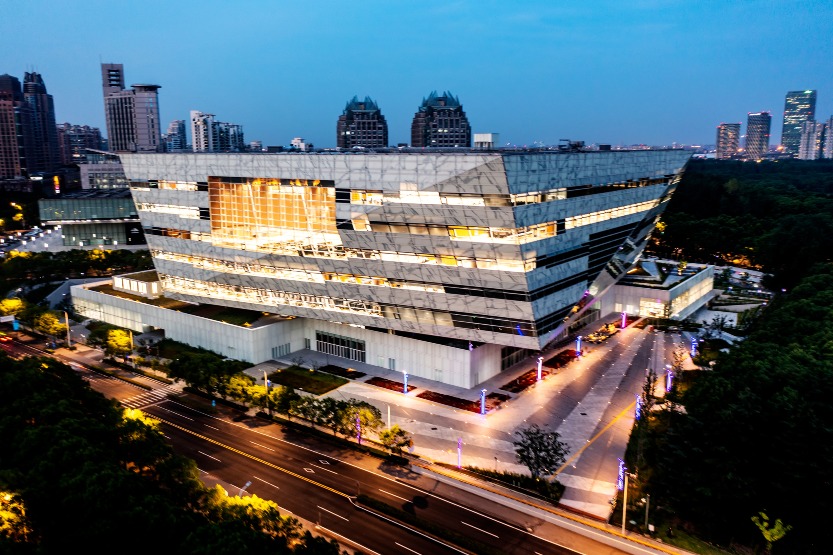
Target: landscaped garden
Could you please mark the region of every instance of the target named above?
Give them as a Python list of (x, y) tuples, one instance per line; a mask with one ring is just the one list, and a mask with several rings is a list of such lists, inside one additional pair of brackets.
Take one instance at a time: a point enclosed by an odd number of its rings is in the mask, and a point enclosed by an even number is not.
[(543, 362), (543, 366), (554, 369), (562, 367), (577, 358), (577, 356), (574, 349), (565, 349)]
[(273, 383), (290, 387), (317, 395), (322, 394), (337, 388), (347, 383), (346, 379), (323, 372), (318, 372), (295, 366), (291, 366), (284, 369), (279, 369), (268, 375), (269, 380)]
[(364, 377), (366, 373), (358, 371), (352, 368), (346, 368), (331, 364), (328, 364), (317, 369), (321, 372), (324, 372), (352, 380)]
[[(404, 383), (379, 377), (372, 377), (372, 378), (364, 382), (365, 383), (376, 386), (399, 392), (404, 392)], [(408, 392), (416, 389), (416, 387), (412, 385), (408, 385)]]
[[(537, 382), (537, 368), (535, 368), (524, 373), (524, 374), (517, 378), (500, 387), (501, 390), (507, 391), (513, 393), (519, 393)], [(552, 368), (547, 368), (542, 365), (541, 378), (544, 379), (548, 376), (555, 373)]]
[[(481, 413), (481, 404), (480, 399), (470, 401), (456, 397), (432, 391), (425, 391), (417, 395), (417, 397), (456, 408), (473, 412)], [(486, 396), (486, 413), (499, 407), (504, 402), (509, 400), (510, 396), (498, 393), (491, 393)]]

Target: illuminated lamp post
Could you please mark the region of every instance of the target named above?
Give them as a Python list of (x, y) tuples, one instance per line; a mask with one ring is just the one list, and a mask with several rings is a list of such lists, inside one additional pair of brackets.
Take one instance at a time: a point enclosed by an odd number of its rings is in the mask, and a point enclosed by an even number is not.
[(543, 357), (539, 356), (537, 360), (537, 381), (541, 381), (542, 377), (542, 369)]
[(672, 386), (673, 374), (672, 369), (669, 364), (667, 367), (666, 380), (666, 392), (669, 392), (671, 390)]
[(485, 415), (486, 413), (486, 389), (481, 389), (480, 395), (481, 407), (481, 415)]
[(462, 442), (462, 438), (458, 436), (457, 447), (457, 468), (459, 469), (461, 468), (461, 464)]
[(691, 356), (692, 358), (696, 356), (697, 346), (698, 341), (696, 337), (692, 337), (691, 340)]
[(403, 375), (404, 380), (403, 389), (403, 393), (406, 394), (408, 393), (408, 372), (404, 370)]
[(625, 329), (627, 324), (627, 316), (626, 312), (623, 311), (621, 315), (621, 329)]
[(642, 399), (641, 395), (636, 394), (635, 414), (635, 418), (637, 421), (640, 419), (642, 407)]
[(575, 349), (576, 353), (575, 353), (577, 357), (581, 356), (581, 348), (582, 336), (578, 335), (576, 339), (576, 345)]

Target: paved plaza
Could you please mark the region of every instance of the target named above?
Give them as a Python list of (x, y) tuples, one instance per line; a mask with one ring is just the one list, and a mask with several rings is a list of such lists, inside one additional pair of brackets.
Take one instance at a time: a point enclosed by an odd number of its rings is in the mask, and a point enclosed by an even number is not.
[[(402, 373), (371, 365), (330, 357), (314, 351), (302, 351), (273, 363), (262, 363), (249, 371), (262, 380), (263, 370), (291, 364), (301, 356), (308, 365), (339, 364), (364, 372), (368, 376), (349, 382), (326, 395), (336, 398), (365, 400), (379, 408), (383, 418), (411, 433), (414, 439), (413, 453), (429, 461), (456, 465), (458, 461), (458, 439), (462, 440), (461, 465), (528, 474), (527, 468), (517, 463), (512, 442), (518, 429), (534, 423), (547, 430), (557, 431), (570, 450), (567, 463), (556, 472), (556, 478), (566, 486), (561, 505), (602, 520), (607, 520), (612, 508), (610, 501), (615, 495), (619, 459), (623, 457), (634, 418), (636, 396), (640, 393), (648, 368), (654, 368), (661, 377), (670, 361), (674, 344), (688, 340), (678, 334), (664, 333), (638, 328), (632, 325), (599, 344), (585, 345), (584, 355), (519, 394), (509, 394), (511, 399), (485, 416), (415, 397), (422, 391), (428, 390), (470, 400), (478, 400), (480, 391), (501, 392), (499, 388), (537, 366), (536, 358), (532, 357), (473, 389), (465, 389), (411, 376), (407, 383), (418, 388), (407, 395), (365, 383), (373, 375), (402, 382)], [(545, 359), (558, 351), (544, 352)]]

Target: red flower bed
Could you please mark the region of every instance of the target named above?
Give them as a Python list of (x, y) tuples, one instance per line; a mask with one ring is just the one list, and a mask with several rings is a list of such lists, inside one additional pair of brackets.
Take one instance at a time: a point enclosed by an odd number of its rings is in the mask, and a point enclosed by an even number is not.
[[(500, 387), (500, 389), (514, 393), (518, 393), (531, 386), (537, 382), (537, 367), (525, 373), (516, 379)], [(542, 366), (542, 370), (541, 374), (543, 379), (554, 373), (553, 369)]]
[(576, 359), (577, 358), (575, 349), (567, 349), (558, 353), (554, 356), (544, 362), (543, 366), (551, 368), (558, 368), (563, 366)]
[[(424, 391), (416, 396), (424, 399), (456, 408), (473, 412), (480, 413), (481, 409), (481, 404), (479, 399), (471, 401), (444, 394), (431, 391)], [(486, 410), (487, 412), (496, 408), (502, 403), (511, 399), (508, 395), (497, 393), (491, 393), (486, 396)]]
[[(373, 385), (395, 391), (400, 392), (404, 392), (404, 383), (386, 379), (379, 377), (373, 377), (368, 380), (364, 382)], [(417, 388), (416, 387), (408, 384), (408, 392), (409, 392)]]

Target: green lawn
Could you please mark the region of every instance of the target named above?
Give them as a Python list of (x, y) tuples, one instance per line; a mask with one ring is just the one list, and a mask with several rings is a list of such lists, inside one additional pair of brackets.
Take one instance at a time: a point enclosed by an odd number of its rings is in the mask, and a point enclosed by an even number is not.
[(318, 395), (325, 393), (348, 383), (348, 380), (333, 375), (320, 372), (312, 372), (308, 369), (302, 368), (296, 366), (292, 366), (288, 368), (275, 371), (269, 375), (269, 379), (274, 383), (291, 387), (297, 390), (301, 390)]

